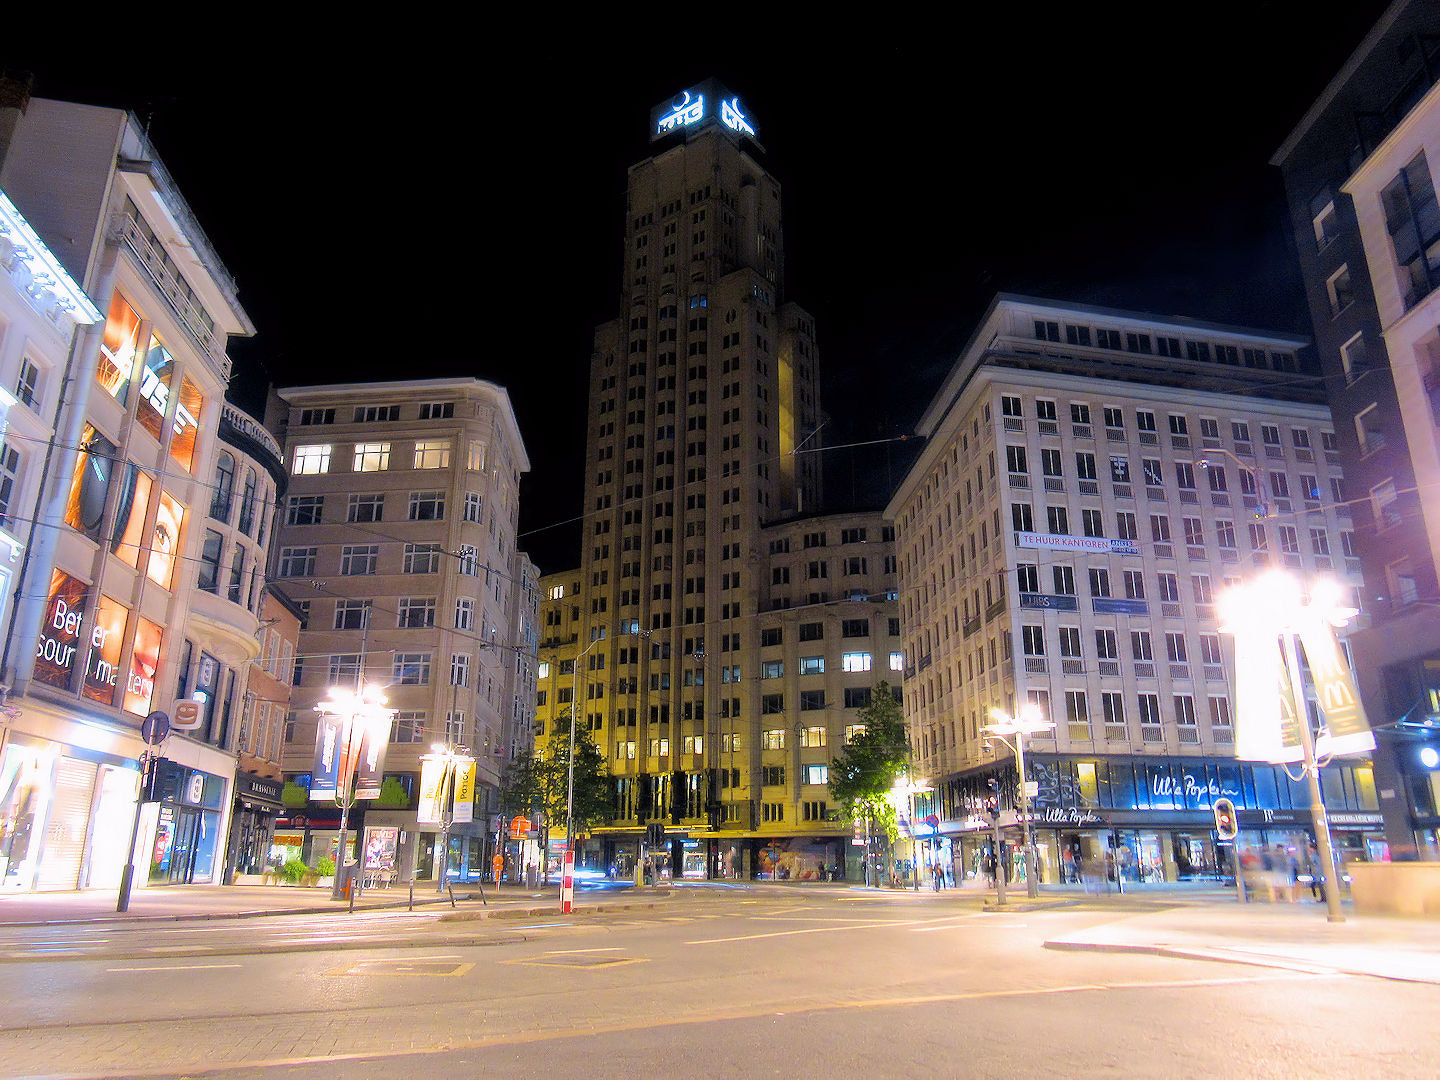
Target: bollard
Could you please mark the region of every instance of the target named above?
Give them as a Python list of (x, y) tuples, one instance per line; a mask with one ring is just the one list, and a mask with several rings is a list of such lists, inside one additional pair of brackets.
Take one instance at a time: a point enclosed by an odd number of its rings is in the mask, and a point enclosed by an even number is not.
[(412, 877), (409, 883), (409, 897), (408, 910), (413, 912), (414, 896), (414, 881)]

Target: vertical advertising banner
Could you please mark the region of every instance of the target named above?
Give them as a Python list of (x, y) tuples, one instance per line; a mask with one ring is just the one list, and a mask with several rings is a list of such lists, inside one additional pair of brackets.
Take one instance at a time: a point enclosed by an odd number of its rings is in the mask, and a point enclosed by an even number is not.
[(1331, 626), (1320, 618), (1307, 621), (1301, 631), (1301, 639), (1310, 668), (1311, 677), (1316, 687), (1317, 701), (1327, 729), (1317, 740), (1315, 749), (1317, 757), (1371, 752), (1376, 744), (1359, 698), (1357, 689)]
[(150, 558), (147, 569), (149, 578), (167, 590), (171, 588), (175, 563), (180, 545), (180, 536), (186, 509), (168, 492), (162, 490), (155, 525), (150, 544)]
[(1235, 753), (1238, 760), (1276, 763), (1301, 760), (1302, 755), (1298, 725), (1285, 662), (1274, 627), (1260, 620), (1221, 628), (1235, 637)]
[(180, 393), (173, 424), (173, 433), (169, 451), (172, 458), (188, 472), (192, 469), (198, 424), (203, 408), (203, 397), (197, 386), (187, 377), (182, 376)]
[(114, 293), (104, 332), (100, 358), (97, 369), (97, 380), (104, 390), (123, 405), (127, 400), (130, 378), (139, 342), (140, 318), (118, 292)]
[(124, 707), (125, 711), (142, 716), (149, 715), (154, 701), (155, 679), (163, 649), (163, 632), (157, 624), (137, 615), (135, 621), (134, 645), (130, 667), (125, 686)]
[(475, 820), (473, 816), (477, 765), (473, 759), (467, 760), (463, 759), (456, 763), (456, 777), (452, 819), (455, 824), (469, 823)]
[(175, 364), (168, 351), (157, 337), (152, 336), (141, 379), (140, 391), (143, 403), (136, 413), (142, 427), (158, 441), (164, 444), (163, 424), (168, 405)]
[(64, 690), (69, 689), (80, 640), (81, 626), (90, 588), (87, 584), (59, 569), (52, 571), (45, 618), (36, 647), (34, 678), (47, 685)]
[(441, 820), (441, 802), (445, 763), (441, 758), (427, 757), (422, 760), (422, 767), (417, 814), (417, 822), (424, 824), (439, 824)]
[(111, 543), (111, 550), (132, 567), (138, 567), (141, 553), (146, 546), (144, 542), (144, 529), (153, 483), (151, 476), (132, 463), (125, 467), (123, 484), (116, 516), (115, 528)]
[(114, 706), (124, 642), (127, 611), (123, 605), (107, 596), (102, 595), (98, 602), (96, 619), (92, 629), (82, 693), (85, 698), (109, 706)]
[(355, 798), (360, 799), (373, 799), (379, 796), (383, 780), (383, 773), (385, 754), (388, 743), (388, 724), (386, 730), (365, 733), (360, 747), (356, 781)]
[(337, 716), (321, 713), (318, 717), (315, 755), (313, 764), (310, 797), (312, 801), (335, 799), (340, 763), (340, 742), (343, 732), (343, 721)]

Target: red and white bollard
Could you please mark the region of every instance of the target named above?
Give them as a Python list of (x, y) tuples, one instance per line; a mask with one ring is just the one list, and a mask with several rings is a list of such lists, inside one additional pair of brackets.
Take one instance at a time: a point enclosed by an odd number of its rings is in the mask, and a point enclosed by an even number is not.
[(574, 889), (574, 851), (567, 850), (564, 858), (561, 888), (561, 914), (569, 914), (573, 911)]

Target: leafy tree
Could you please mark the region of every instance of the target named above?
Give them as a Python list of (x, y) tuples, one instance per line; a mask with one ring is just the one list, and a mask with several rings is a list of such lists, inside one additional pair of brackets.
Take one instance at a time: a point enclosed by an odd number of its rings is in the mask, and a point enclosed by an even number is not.
[(379, 793), (376, 798), (372, 801), (371, 806), (377, 809), (404, 809), (409, 808), (411, 800), (404, 787), (398, 778), (392, 776), (384, 779)]
[(865, 726), (831, 763), (829, 789), (846, 819), (868, 821), (871, 833), (882, 833), (892, 841), (898, 837), (898, 824), (890, 794), (896, 782), (908, 769), (910, 757), (903, 712), (887, 682), (882, 681), (873, 688), (869, 704), (858, 712), (858, 716)]
[(501, 787), (502, 806), (507, 814), (523, 813), (541, 819), (548, 865), (548, 840), (551, 827), (563, 828), (572, 838), (611, 817), (610, 785), (602, 752), (587, 729), (578, 726), (575, 733), (574, 830), (567, 828), (567, 802), (570, 726), (571, 720), (568, 712), (555, 719), (551, 735), (541, 752), (524, 751), (515, 757), (505, 771)]

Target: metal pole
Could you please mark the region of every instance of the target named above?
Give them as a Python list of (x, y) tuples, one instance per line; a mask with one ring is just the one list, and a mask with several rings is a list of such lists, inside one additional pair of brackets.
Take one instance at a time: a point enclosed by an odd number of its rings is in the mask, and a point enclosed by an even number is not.
[(116, 912), (123, 913), (128, 910), (135, 868), (134, 852), (137, 841), (144, 796), (146, 780), (154, 761), (151, 751), (147, 748), (142, 754), (140, 759), (141, 771), (140, 789), (137, 793), (126, 865), (123, 871), (117, 902)]
[(1312, 821), (1321, 860), (1327, 879), (1325, 891), (1328, 921), (1334, 923), (1345, 922), (1340, 902), (1339, 885), (1340, 873), (1333, 856), (1328, 819), (1320, 786), (1308, 711), (1304, 694), (1295, 635), (1287, 629), (1282, 635), (1286, 660), (1304, 757), (1304, 763), (1310, 795)]
[(1002, 906), (1007, 903), (1005, 877), (1005, 867), (1001, 847), (1001, 834), (998, 817), (992, 823), (992, 839), (994, 854), (995, 877), (997, 892), (997, 904)]
[(1027, 885), (1027, 896), (1032, 899), (1038, 898), (1038, 883), (1035, 867), (1036, 860), (1029, 816), (1028, 794), (1026, 788), (1026, 775), (1024, 755), (1024, 732), (1017, 728), (1015, 745), (1020, 787), (1020, 809), (1022, 820), (1022, 839)]
[(911, 835), (913, 891), (919, 892), (919, 852), (915, 829), (915, 806), (913, 777), (908, 779), (907, 801)]
[[(440, 831), (439, 850), (436, 857), (437, 869), (437, 893), (444, 892), (448, 859), (448, 832), (453, 819), (453, 762), (447, 745), (445, 763), (442, 771), (440, 808)], [(450, 812), (445, 811), (450, 806)]]

